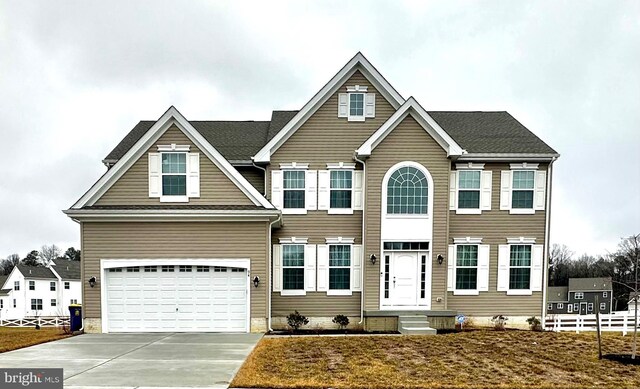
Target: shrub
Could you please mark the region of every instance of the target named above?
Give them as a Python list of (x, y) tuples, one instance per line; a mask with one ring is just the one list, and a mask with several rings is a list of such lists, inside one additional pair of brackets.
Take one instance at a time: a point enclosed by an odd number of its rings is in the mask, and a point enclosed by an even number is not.
[(529, 325), (531, 330), (534, 331), (542, 331), (542, 327), (540, 319), (534, 316), (532, 316), (526, 320)]
[(340, 315), (336, 315), (332, 320), (333, 323), (337, 324), (340, 328), (341, 329), (345, 329), (349, 324), (349, 320), (347, 316), (338, 314)]
[(301, 326), (306, 325), (309, 323), (309, 319), (302, 315), (301, 315), (297, 310), (287, 316), (287, 322), (289, 326), (292, 330), (297, 331)]
[(509, 319), (505, 316), (501, 315), (496, 315), (490, 320), (492, 321), (494, 325), (494, 329), (498, 331), (505, 331), (506, 321)]

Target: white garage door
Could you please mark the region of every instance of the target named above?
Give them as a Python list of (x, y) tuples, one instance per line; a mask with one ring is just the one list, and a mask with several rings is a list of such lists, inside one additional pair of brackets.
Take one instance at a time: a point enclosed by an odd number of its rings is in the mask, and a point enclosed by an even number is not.
[(164, 265), (157, 266), (122, 267), (106, 269), (106, 295), (108, 332), (206, 332), (247, 332), (247, 274), (245, 269), (213, 266)]

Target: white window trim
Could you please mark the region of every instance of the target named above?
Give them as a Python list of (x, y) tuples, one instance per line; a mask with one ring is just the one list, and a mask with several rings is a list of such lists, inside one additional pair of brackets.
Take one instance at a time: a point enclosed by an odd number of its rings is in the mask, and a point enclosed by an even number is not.
[(507, 244), (512, 245), (524, 245), (531, 244), (531, 245), (535, 244), (536, 240), (536, 238), (522, 237), (508, 237), (507, 239), (506, 237), (507, 243)]
[[(282, 214), (299, 215), (306, 215), (308, 210), (307, 207), (307, 187), (308, 187), (306, 171), (307, 171), (309, 164), (307, 163), (299, 163), (294, 162), (288, 163), (280, 164), (280, 167), (283, 172), (282, 175), (283, 180), (282, 185), (282, 208), (281, 210)], [(302, 189), (288, 189), (284, 187), (284, 171), (288, 171), (301, 171), (305, 172), (305, 186), (303, 190), (304, 191), (305, 207), (303, 208), (285, 208), (284, 204), (285, 200), (285, 192), (288, 190), (300, 190)]]
[[(513, 208), (513, 192), (514, 190), (513, 185), (514, 175), (512, 172), (511, 174), (510, 193), (511, 191), (509, 209), (510, 214), (535, 214), (535, 204), (537, 172), (539, 164), (535, 163), (528, 163), (524, 162), (522, 163), (511, 163), (509, 168), (513, 171), (530, 171), (534, 172), (534, 186), (530, 190), (532, 193), (532, 208)], [(522, 190), (521, 188), (516, 190)]]
[(557, 303), (557, 309), (562, 309), (564, 308), (564, 304), (562, 303)]
[(280, 166), (280, 170), (307, 170), (309, 167), (309, 163), (290, 162), (292, 163), (282, 163), (278, 166)]
[[(353, 268), (354, 254), (354, 249), (353, 245), (355, 240), (354, 238), (345, 238), (339, 237), (337, 238), (326, 238), (325, 240), (328, 246), (333, 245), (346, 245), (350, 246), (350, 264), (348, 268), (351, 274), (353, 273), (352, 268)], [(351, 296), (353, 293), (353, 280), (350, 279), (349, 289), (330, 289), (329, 285), (329, 281), (327, 279), (327, 290), (326, 292), (327, 296)], [(329, 277), (331, 268), (330, 263), (330, 259), (328, 259), (327, 264), (327, 277)], [(330, 253), (330, 247), (327, 247), (327, 252)], [(333, 266), (336, 268), (346, 268), (344, 267), (339, 267)]]
[(349, 163), (339, 162), (337, 163), (327, 163), (326, 166), (328, 170), (347, 169), (351, 170), (355, 170), (356, 165), (354, 164), (356, 163)]
[[(328, 214), (353, 214), (354, 206), (354, 189), (355, 173), (353, 170), (355, 170), (355, 164), (352, 163), (353, 167), (344, 167), (341, 161), (337, 167), (330, 167), (331, 164), (327, 164), (328, 169), (329, 173), (329, 189), (328, 187), (329, 203)], [(336, 170), (352, 170), (351, 180), (351, 187), (349, 190), (351, 193), (351, 208), (331, 208), (331, 194), (332, 190), (347, 190), (345, 189), (331, 189), (331, 172)]]
[[(348, 91), (347, 102), (347, 120), (351, 122), (365, 122), (366, 99), (366, 95), (367, 95), (366, 91)], [(351, 115), (351, 110), (350, 108), (352, 95), (359, 94), (363, 96), (362, 105), (363, 115)]]
[(573, 313), (573, 304), (569, 304), (571, 303), (567, 304), (567, 313)]
[(453, 238), (454, 244), (468, 244), (466, 245), (473, 244), (482, 244), (482, 238), (466, 237), (461, 237), (459, 238)]
[(288, 237), (286, 238), (279, 238), (279, 243), (282, 244), (308, 244), (308, 238), (304, 237)]
[[(574, 292), (574, 299), (577, 300), (584, 300), (584, 292)], [(580, 297), (577, 296), (580, 295)]]
[(599, 310), (606, 310), (606, 302), (601, 302), (600, 305)]
[[(452, 291), (454, 295), (468, 296), (481, 294), (478, 288), (479, 280), (479, 263), (480, 259), (479, 246), (477, 251), (478, 255), (476, 269), (476, 289), (456, 289), (457, 279), (457, 271), (458, 267), (457, 262), (457, 249), (459, 245), (474, 245), (478, 246), (481, 244), (482, 238), (475, 238), (467, 237), (465, 238), (454, 238), (453, 265), (453, 289)], [(467, 266), (466, 268), (472, 268)]]
[(355, 238), (334, 237), (329, 237), (325, 238), (325, 244), (337, 245), (341, 245), (339, 244), (346, 245), (351, 245), (355, 243)]
[(171, 144), (169, 145), (158, 145), (157, 147), (157, 151), (160, 152), (189, 152), (190, 150), (190, 145), (183, 145)]
[[(456, 171), (451, 171), (450, 196), (450, 210), (455, 210), (456, 214), (469, 215), (475, 215), (482, 214), (483, 211), (490, 211), (492, 200), (493, 172), (490, 170), (485, 171), (484, 169), (485, 163), (477, 163), (469, 162), (467, 163), (460, 163), (456, 164)], [(480, 171), (480, 186), (477, 190), (479, 194), (479, 204), (478, 208), (458, 208), (459, 196), (459, 192), (462, 190), (470, 190), (460, 188), (459, 181), (459, 171)], [(483, 206), (483, 199), (488, 198), (488, 205)]]
[[(160, 190), (160, 203), (182, 203), (189, 202), (189, 197), (188, 195), (189, 191), (188, 187), (189, 173), (189, 146), (178, 146), (174, 144), (168, 146), (158, 146), (160, 165), (159, 169), (160, 185), (159, 192)], [(173, 196), (164, 195), (163, 192), (163, 183), (162, 183), (165, 173), (162, 172), (162, 153), (173, 154), (184, 154), (185, 156), (185, 195)], [(166, 175), (183, 175), (181, 174), (173, 174), (169, 173)], [(166, 149), (161, 151), (161, 147)], [(182, 149), (186, 147), (187, 151)], [(175, 150), (171, 148), (175, 146)]]
[(548, 303), (547, 308), (549, 310), (553, 310), (553, 303)]
[[(521, 237), (516, 238), (507, 238), (507, 245), (498, 245), (498, 286), (497, 290), (506, 292), (506, 295), (522, 296), (523, 295), (533, 295), (534, 292), (539, 292), (543, 288), (534, 287), (534, 281), (538, 281), (534, 277), (534, 270), (537, 251), (541, 251), (541, 245), (535, 245), (535, 238)], [(509, 289), (509, 283), (510, 271), (512, 267), (510, 264), (510, 245), (531, 245), (530, 282), (529, 289)], [(500, 277), (501, 269), (501, 247), (505, 246), (507, 251), (505, 254), (506, 268), (502, 271), (506, 271), (506, 288), (501, 289)], [(544, 257), (540, 261), (542, 266), (544, 264)], [(545, 281), (541, 279), (541, 283)]]
[(603, 293), (603, 298), (608, 298), (608, 293), (609, 292), (605, 291)]

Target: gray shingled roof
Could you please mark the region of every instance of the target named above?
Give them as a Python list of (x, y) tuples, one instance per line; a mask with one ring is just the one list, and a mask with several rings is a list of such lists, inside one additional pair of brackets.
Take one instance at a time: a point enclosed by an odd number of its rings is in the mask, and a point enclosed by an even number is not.
[(568, 301), (568, 287), (566, 286), (558, 286), (554, 287), (548, 287), (547, 300), (549, 302), (564, 302)]
[(602, 278), (570, 278), (569, 282), (568, 291), (605, 291), (612, 290), (612, 281), (610, 277), (604, 277)]
[(55, 259), (54, 262), (55, 264), (54, 269), (60, 276), (64, 280), (80, 280), (81, 276), (80, 261), (71, 261), (64, 259)]
[(4, 283), (5, 283), (9, 276), (7, 275), (0, 275), (0, 287), (1, 289), (4, 285)]
[(457, 112), (429, 111), (429, 115), (464, 149), (470, 153), (524, 153), (547, 154), (556, 154), (556, 151), (549, 146), (520, 123), (507, 112)]
[(0, 289), (0, 295), (7, 296), (12, 290), (13, 289)]
[(42, 266), (29, 266), (22, 264), (18, 264), (17, 267), (22, 274), (25, 278), (36, 279), (58, 279), (49, 268)]
[[(464, 149), (469, 153), (510, 153), (557, 154), (554, 150), (520, 123), (507, 112), (476, 112), (430, 111), (429, 115)], [(248, 161), (296, 115), (299, 111), (273, 111), (271, 121), (190, 121), (195, 129), (229, 161)], [(114, 161), (119, 159), (152, 127), (155, 121), (140, 121), (106, 157), (104, 161)]]

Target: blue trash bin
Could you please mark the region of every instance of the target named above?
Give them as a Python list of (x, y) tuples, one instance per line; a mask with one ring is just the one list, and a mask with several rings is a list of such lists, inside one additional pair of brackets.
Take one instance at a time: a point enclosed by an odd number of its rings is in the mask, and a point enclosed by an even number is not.
[(69, 306), (70, 316), (70, 328), (71, 332), (78, 331), (82, 328), (82, 309), (81, 305), (77, 304), (73, 304)]

